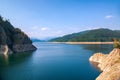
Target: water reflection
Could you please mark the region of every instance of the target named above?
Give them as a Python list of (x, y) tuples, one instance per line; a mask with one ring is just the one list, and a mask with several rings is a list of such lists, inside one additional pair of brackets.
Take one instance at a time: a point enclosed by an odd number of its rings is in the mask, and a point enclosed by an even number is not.
[(90, 50), (94, 52), (95, 54), (97, 52), (108, 53), (113, 49), (113, 45), (109, 44), (94, 44), (90, 45), (92, 44), (89, 44), (85, 45), (80, 45), (84, 48), (82, 49), (89, 50)]
[(98, 68), (98, 63), (97, 62), (93, 62), (89, 61), (90, 65), (100, 71), (101, 71), (99, 67)]
[(3, 80), (1, 76), (0, 75), (0, 80)]
[(4, 54), (5, 64), (8, 65), (9, 65), (9, 59), (8, 54)]
[(0, 55), (0, 66), (7, 66), (19, 64), (25, 61), (27, 61), (27, 59), (28, 59), (33, 55), (31, 54), (35, 52), (25, 52), (23, 53), (19, 53), (7, 55), (3, 54), (5, 55)]

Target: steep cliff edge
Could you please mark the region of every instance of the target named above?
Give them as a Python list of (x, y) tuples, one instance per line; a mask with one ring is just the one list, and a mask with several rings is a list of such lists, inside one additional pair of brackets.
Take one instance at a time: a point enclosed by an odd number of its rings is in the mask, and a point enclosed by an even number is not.
[(32, 42), (28, 36), (23, 32), (19, 29), (18, 28), (14, 28), (13, 24), (12, 26), (11, 23), (7, 20), (3, 20), (3, 19), (0, 15), (0, 54), (6, 54), (11, 53), (22, 52), (27, 51), (36, 50), (36, 48), (33, 44), (32, 46)]
[(120, 49), (116, 48), (114, 49), (108, 54), (97, 53), (92, 56), (91, 56), (89, 60), (91, 61), (89, 62), (94, 62), (99, 64), (97, 66), (101, 69), (102, 73), (95, 79), (98, 80), (120, 80)]

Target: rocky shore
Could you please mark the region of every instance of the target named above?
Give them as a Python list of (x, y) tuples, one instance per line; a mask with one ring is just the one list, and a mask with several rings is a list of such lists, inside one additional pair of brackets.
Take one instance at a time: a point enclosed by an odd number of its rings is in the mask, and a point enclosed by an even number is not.
[(109, 54), (107, 54), (97, 53), (92, 56), (89, 58), (90, 62), (95, 63), (99, 64), (96, 66), (101, 69), (100, 70), (103, 72), (95, 79), (98, 80), (120, 80), (120, 49), (118, 48), (113, 49)]
[(7, 20), (3, 20), (3, 19), (0, 15), (0, 54), (9, 54), (13, 53), (22, 52), (36, 50), (36, 48), (33, 44), (32, 46), (32, 42), (28, 36), (22, 31), (18, 28), (16, 28)]

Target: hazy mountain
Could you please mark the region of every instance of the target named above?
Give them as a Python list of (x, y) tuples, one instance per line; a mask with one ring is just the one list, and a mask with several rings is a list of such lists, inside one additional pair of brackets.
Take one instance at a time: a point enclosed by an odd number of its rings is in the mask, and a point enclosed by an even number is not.
[(45, 40), (41, 40), (37, 38), (31, 38), (31, 41), (34, 42), (45, 42)]

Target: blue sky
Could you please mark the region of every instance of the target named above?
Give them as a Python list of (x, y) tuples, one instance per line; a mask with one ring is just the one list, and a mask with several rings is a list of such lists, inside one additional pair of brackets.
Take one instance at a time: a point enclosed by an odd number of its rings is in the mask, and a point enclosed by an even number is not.
[(81, 31), (99, 28), (107, 28), (115, 30), (115, 29), (120, 30), (120, 0), (0, 0), (0, 14), (5, 18), (10, 20), (10, 22), (15, 26), (13, 27), (17, 27), (21, 29), (27, 34), (31, 37), (37, 37), (35, 38), (45, 39), (45, 38), (61, 36), (63, 35)]

